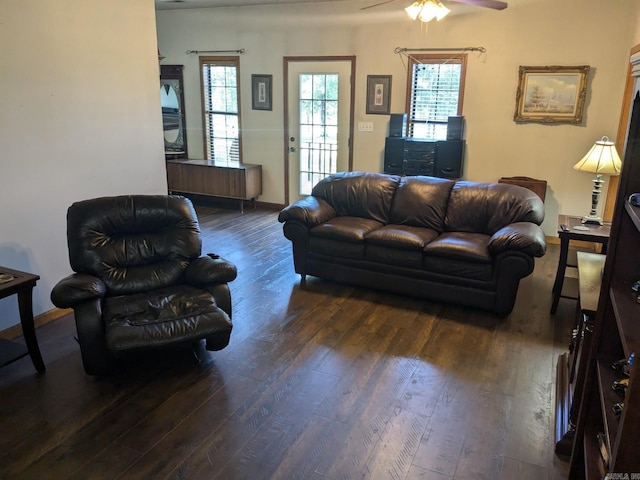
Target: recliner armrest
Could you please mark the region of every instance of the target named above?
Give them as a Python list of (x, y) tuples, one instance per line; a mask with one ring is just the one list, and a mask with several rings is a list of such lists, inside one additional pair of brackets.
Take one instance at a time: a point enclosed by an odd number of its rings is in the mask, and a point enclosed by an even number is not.
[(315, 226), (325, 222), (330, 219), (336, 217), (336, 210), (327, 202), (320, 198), (312, 196), (308, 196), (284, 208), (280, 213), (278, 217), (279, 222), (283, 223), (290, 220), (298, 221), (309, 227)]
[(203, 285), (221, 283), (226, 283), (234, 280), (237, 276), (237, 269), (235, 265), (215, 254), (208, 254), (192, 261), (187, 267), (185, 271), (185, 276), (186, 282), (192, 285)]
[(75, 273), (57, 282), (52, 291), (50, 297), (54, 305), (60, 308), (72, 308), (79, 304), (87, 301), (104, 297), (107, 290), (105, 284), (98, 278), (89, 274), (79, 273)]
[(546, 250), (546, 243), (544, 233), (540, 226), (529, 222), (517, 222), (506, 226), (497, 231), (490, 239), (488, 245), (489, 252), (493, 255), (509, 250), (515, 250), (523, 252), (536, 257), (540, 257), (544, 255)]

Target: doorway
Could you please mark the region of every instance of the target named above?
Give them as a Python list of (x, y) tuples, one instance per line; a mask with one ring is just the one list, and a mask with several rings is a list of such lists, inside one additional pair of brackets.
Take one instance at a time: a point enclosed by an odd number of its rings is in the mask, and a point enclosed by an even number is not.
[(355, 56), (343, 56), (339, 57), (284, 57), (285, 166), (285, 204), (288, 205), (309, 194), (313, 185), (326, 176), (337, 171), (351, 171), (353, 160), (352, 144), (353, 128), (353, 109), (355, 66)]

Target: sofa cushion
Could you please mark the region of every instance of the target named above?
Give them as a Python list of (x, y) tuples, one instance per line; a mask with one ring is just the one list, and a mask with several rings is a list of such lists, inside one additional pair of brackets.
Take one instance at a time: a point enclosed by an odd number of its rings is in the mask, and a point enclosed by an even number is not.
[(371, 244), (368, 243), (365, 248), (364, 256), (365, 260), (378, 264), (386, 264), (395, 267), (403, 267), (411, 269), (415, 269), (423, 264), (423, 258), (424, 254), (422, 250), (413, 250), (406, 248), (395, 248), (383, 245)]
[(446, 232), (425, 246), (424, 251), (426, 256), (434, 256), (462, 260), (467, 262), (482, 263), (492, 263), (492, 257), (489, 252), (488, 247), (490, 236), (478, 233), (456, 232)]
[(393, 200), (389, 219), (390, 223), (424, 227), (442, 232), (444, 228), (444, 222), (450, 193), (455, 181), (440, 178), (421, 176), (402, 177)]
[(482, 233), (491, 235), (503, 227), (515, 222), (530, 222), (540, 225), (544, 218), (544, 205), (540, 198), (533, 192), (525, 188), (514, 185), (490, 183), (480, 183), (465, 181), (459, 181), (452, 187), (445, 219), (445, 231), (470, 232)]
[(435, 239), (440, 234), (434, 230), (428, 228), (391, 224), (375, 230), (366, 235), (366, 243), (368, 244), (400, 249), (422, 251), (426, 245)]
[(399, 176), (376, 173), (360, 172), (339, 172), (323, 179), (315, 185), (312, 191), (312, 196), (320, 198), (324, 200), (335, 209), (336, 215), (366, 218), (375, 220), (381, 223), (388, 223), (389, 213), (393, 197), (395, 193), (400, 180)]
[(448, 276), (452, 284), (466, 285), (468, 280), (487, 282), (487, 287), (493, 279), (493, 273), (494, 267), (492, 263), (477, 263), (464, 260), (434, 256), (424, 255), (423, 269), (431, 273)]
[(321, 224), (310, 229), (309, 233), (310, 237), (315, 237), (343, 241), (353, 243), (360, 243), (364, 242), (365, 236), (371, 232), (382, 227), (384, 225), (377, 221), (369, 219), (350, 216), (339, 216), (331, 219)]
[(308, 251), (309, 257), (314, 257), (319, 256), (326, 257), (325, 260), (332, 262), (336, 259), (340, 258), (352, 260), (362, 260), (365, 256), (365, 242), (353, 243), (328, 238), (314, 237), (309, 237)]
[(425, 246), (439, 235), (437, 231), (426, 228), (403, 225), (390, 224), (368, 234), (365, 239), (366, 246), (365, 251), (365, 259), (370, 261), (411, 268), (422, 265), (423, 250)]
[(365, 237), (371, 232), (383, 226), (383, 224), (374, 220), (356, 217), (343, 216), (333, 218), (309, 230), (309, 242), (308, 249), (311, 254), (316, 254), (354, 259), (363, 259), (365, 250)]

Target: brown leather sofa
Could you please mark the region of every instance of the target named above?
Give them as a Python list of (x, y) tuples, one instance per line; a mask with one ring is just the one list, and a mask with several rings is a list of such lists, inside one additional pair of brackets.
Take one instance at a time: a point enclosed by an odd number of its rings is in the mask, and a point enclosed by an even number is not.
[(306, 275), (492, 311), (501, 316), (508, 314), (512, 311), (520, 280), (533, 272), (534, 258), (544, 255), (546, 247), (544, 234), (540, 226), (544, 218), (544, 206), (538, 195), (528, 189), (514, 185), (451, 180), (424, 176), (403, 177), (385, 174), (358, 172), (342, 172), (327, 177), (314, 187), (311, 195), (283, 209), (279, 215), (285, 237), (292, 241), (294, 267), (304, 283)]

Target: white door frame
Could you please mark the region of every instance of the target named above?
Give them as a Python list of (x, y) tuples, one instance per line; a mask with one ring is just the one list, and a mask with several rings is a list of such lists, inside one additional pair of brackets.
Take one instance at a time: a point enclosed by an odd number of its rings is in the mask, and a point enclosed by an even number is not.
[[(350, 94), (350, 101), (348, 155), (348, 170), (352, 172), (353, 166), (353, 150), (354, 116), (355, 80), (356, 56), (301, 56), (299, 57), (283, 57), (284, 79), (284, 162), (284, 179), (285, 197), (284, 204), (288, 205), (290, 200), (289, 189), (289, 139), (291, 135), (289, 125), (289, 100), (288, 96), (289, 88), (289, 64), (292, 62), (302, 62), (345, 61), (350, 62), (351, 67)], [(298, 131), (294, 135), (298, 137)]]

